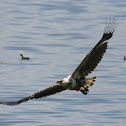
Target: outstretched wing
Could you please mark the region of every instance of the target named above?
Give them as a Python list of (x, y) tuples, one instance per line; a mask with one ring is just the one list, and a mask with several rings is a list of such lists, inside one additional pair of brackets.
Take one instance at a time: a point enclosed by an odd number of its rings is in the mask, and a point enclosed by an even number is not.
[(103, 35), (101, 39), (96, 45), (87, 55), (76, 69), (73, 73), (72, 75), (74, 78), (78, 78), (86, 76), (93, 71), (98, 64), (101, 60), (103, 56), (106, 51), (107, 47), (107, 43), (109, 43), (106, 41), (112, 37), (115, 30), (115, 28), (117, 24), (117, 20), (114, 16), (113, 20), (111, 17), (108, 23), (107, 24), (107, 19), (106, 21), (106, 25)]
[(0, 104), (9, 105), (17, 105), (23, 102), (25, 102), (31, 99), (36, 99), (44, 97), (58, 93), (63, 91), (66, 90), (66, 89), (59, 85), (55, 85), (53, 86), (48, 88), (44, 90), (42, 90), (33, 94), (30, 96), (29, 96), (17, 101), (8, 102), (0, 101)]

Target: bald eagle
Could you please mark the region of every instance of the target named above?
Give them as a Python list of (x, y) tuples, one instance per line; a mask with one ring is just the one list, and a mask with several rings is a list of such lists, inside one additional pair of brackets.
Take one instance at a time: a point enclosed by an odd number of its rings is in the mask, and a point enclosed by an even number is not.
[(106, 19), (106, 24), (102, 38), (100, 40), (95, 46), (86, 56), (72, 74), (65, 78), (58, 81), (56, 85), (50, 87), (35, 93), (29, 96), (17, 101), (10, 101), (8, 102), (0, 101), (0, 104), (7, 105), (17, 105), (23, 102), (25, 102), (31, 99), (36, 99), (52, 95), (66, 90), (73, 90), (82, 92), (83, 94), (87, 94), (88, 90), (89, 92), (89, 87), (93, 85), (96, 78), (97, 77), (90, 78), (86, 78), (86, 76), (93, 71), (101, 60), (103, 56), (106, 51), (108, 42), (106, 41), (108, 40), (112, 37), (115, 30), (115, 28), (117, 24), (117, 18), (113, 17), (115, 18), (110, 18), (108, 22)]

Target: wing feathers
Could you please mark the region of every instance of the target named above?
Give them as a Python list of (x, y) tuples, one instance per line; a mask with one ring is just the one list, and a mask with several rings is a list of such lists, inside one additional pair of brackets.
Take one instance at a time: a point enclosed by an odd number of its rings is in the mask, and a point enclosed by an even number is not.
[(33, 95), (29, 96), (17, 101), (8, 102), (0, 101), (0, 104), (7, 105), (17, 105), (23, 102), (25, 102), (31, 99), (35, 99), (34, 98), (36, 99), (44, 97), (58, 93), (63, 91), (66, 90), (66, 89), (59, 85), (55, 85), (53, 86), (48, 88), (44, 90), (34, 93)]
[(53, 86), (48, 88), (44, 90), (38, 92), (32, 95), (35, 99), (37, 99), (43, 97), (44, 97), (58, 93), (62, 91), (66, 90), (66, 89), (59, 85), (55, 85)]
[(78, 77), (79, 74), (79, 77), (83, 77), (86, 76), (93, 71), (101, 60), (103, 56), (106, 51), (107, 47), (107, 42), (106, 40), (110, 39), (113, 35), (114, 30), (115, 32), (115, 28), (117, 24), (116, 22), (117, 20), (114, 16), (113, 20), (111, 17), (109, 22), (108, 25), (106, 20), (106, 26), (104, 32), (104, 33), (101, 39), (96, 45), (87, 55), (81, 63), (73, 73), (72, 76), (76, 77), (74, 78)]
[(104, 43), (103, 45), (96, 50), (89, 53), (86, 57), (82, 62), (78, 68), (78, 69), (80, 76), (86, 76), (93, 71), (101, 60), (103, 56), (106, 51), (107, 47), (107, 43)]

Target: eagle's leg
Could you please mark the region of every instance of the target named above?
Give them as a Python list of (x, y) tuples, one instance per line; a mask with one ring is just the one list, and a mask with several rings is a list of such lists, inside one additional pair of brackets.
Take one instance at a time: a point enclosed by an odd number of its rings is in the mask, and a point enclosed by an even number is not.
[(89, 86), (86, 85), (85, 82), (86, 84), (85, 77), (82, 78), (78, 79), (76, 79), (76, 81), (78, 85), (76, 89), (78, 92), (80, 90), (83, 94), (87, 94), (89, 91)]
[(89, 87), (93, 85), (95, 81), (96, 77), (91, 77), (93, 78), (87, 78), (85, 79), (83, 87), (80, 87), (80, 91), (84, 94), (87, 94), (89, 91)]
[(81, 87), (80, 90), (83, 94), (87, 95), (87, 94), (89, 91), (89, 87)]

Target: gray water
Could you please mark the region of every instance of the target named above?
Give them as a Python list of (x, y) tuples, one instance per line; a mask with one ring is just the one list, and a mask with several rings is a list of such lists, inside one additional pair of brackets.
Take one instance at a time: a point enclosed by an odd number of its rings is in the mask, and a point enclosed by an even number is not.
[[(40, 99), (28, 101), (17, 106), (10, 106), (0, 105), (0, 126), (75, 126), (122, 126), (126, 125), (126, 78), (125, 76), (126, 64), (123, 60), (123, 56), (126, 55), (126, 0), (91, 0), (87, 1), (81, 0), (26, 0), (0, 0), (0, 100), (9, 101), (14, 101), (30, 95), (38, 91), (46, 88), (55, 84), (57, 80), (61, 79), (72, 73), (86, 55), (100, 39), (103, 33), (106, 17), (115, 16), (118, 18), (118, 25), (114, 34), (113, 38), (109, 40), (109, 44), (108, 49), (104, 56), (104, 57), (96, 69), (89, 77), (98, 76), (94, 86), (90, 88), (88, 95), (84, 95), (79, 92), (73, 91), (66, 91), (55, 95)], [(21, 61), (20, 53), (31, 58), (27, 61)]]

